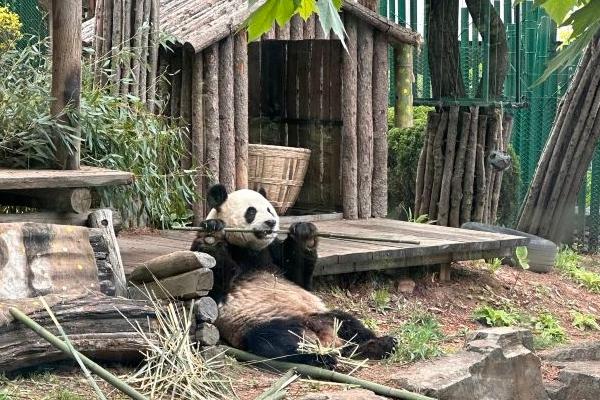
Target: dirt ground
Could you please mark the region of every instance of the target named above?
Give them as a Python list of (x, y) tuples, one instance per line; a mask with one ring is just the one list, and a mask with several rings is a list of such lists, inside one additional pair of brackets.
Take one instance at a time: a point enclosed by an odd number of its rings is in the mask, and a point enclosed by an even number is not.
[[(436, 317), (445, 336), (441, 346), (446, 354), (461, 349), (470, 332), (483, 327), (480, 323), (474, 321), (472, 315), (474, 309), (485, 303), (496, 307), (509, 306), (516, 311), (531, 315), (541, 312), (549, 312), (555, 315), (566, 332), (570, 343), (600, 340), (600, 331), (589, 330), (581, 331), (572, 326), (571, 314), (572, 310), (596, 315), (600, 314), (600, 295), (591, 293), (557, 272), (541, 274), (504, 267), (493, 273), (480, 262), (453, 264), (451, 282), (439, 282), (436, 272), (410, 274), (415, 283), (413, 293), (403, 293), (407, 282), (402, 278), (380, 274), (370, 274), (332, 279), (324, 278), (317, 282), (317, 292), (329, 306), (344, 309), (369, 322), (379, 334), (392, 334), (417, 311), (427, 311)], [(67, 400), (94, 399), (93, 394), (82, 375), (75, 369), (63, 368), (47, 372), (0, 380), (0, 400), (11, 399), (30, 399)], [(223, 371), (230, 377), (238, 399), (251, 400), (268, 388), (280, 376), (243, 365), (228, 359)], [(391, 377), (407, 368), (405, 363), (373, 362), (353, 375), (383, 384), (391, 384)], [(289, 387), (287, 399), (295, 399), (306, 393), (342, 389), (344, 385), (304, 380), (298, 380)], [(584, 259), (585, 267), (600, 273), (600, 256), (589, 256)], [(373, 293), (377, 289), (383, 289), (390, 295), (383, 306), (375, 304)], [(552, 379), (556, 373), (552, 368), (543, 366), (545, 379)], [(104, 384), (109, 399), (125, 399), (113, 392)], [(112, 371), (123, 376), (132, 371), (124, 368), (117, 368)]]

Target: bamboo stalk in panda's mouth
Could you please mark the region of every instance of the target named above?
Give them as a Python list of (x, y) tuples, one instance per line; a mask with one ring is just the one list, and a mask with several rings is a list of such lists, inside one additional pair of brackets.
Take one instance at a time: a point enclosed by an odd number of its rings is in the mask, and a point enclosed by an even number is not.
[[(419, 241), (404, 239), (397, 239), (378, 237), (361, 236), (324, 232), (318, 232), (317, 237), (356, 241), (364, 241), (388, 243), (395, 243), (421, 245)], [(238, 228), (224, 228), (224, 232), (229, 233), (262, 233), (269, 234), (273, 233), (278, 234), (289, 234), (289, 230), (262, 230)], [(202, 232), (205, 230), (200, 227), (177, 227), (172, 230), (195, 231)]]

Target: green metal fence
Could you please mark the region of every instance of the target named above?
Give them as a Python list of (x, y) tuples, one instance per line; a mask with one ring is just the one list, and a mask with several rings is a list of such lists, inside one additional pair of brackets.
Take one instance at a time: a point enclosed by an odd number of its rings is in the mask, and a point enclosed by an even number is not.
[(45, 13), (39, 8), (37, 0), (0, 0), (0, 5), (9, 7), (8, 8), (12, 11), (18, 14), (23, 25), (22, 32), (23, 34), (38, 37), (45, 37), (47, 34), (46, 24), (44, 18)]
[[(554, 56), (558, 48), (556, 24), (538, 7), (534, 7), (532, 1), (523, 2), (519, 11), (513, 6), (514, 0), (497, 0), (492, 3), (505, 23), (510, 55), (510, 66), (504, 89), (504, 101), (517, 107), (509, 109), (514, 115), (512, 145), (520, 160), (522, 184), (519, 190), (519, 201), (523, 199), (534, 173), (543, 148), (550, 132), (560, 99), (567, 89), (576, 67), (573, 65), (553, 74), (542, 84), (536, 86), (532, 85), (542, 74), (548, 60)], [(575, 211), (575, 231), (580, 242), (592, 250), (598, 247), (600, 231), (600, 149), (591, 165)], [(485, 63), (483, 42), (465, 6), (461, 7), (459, 11), (459, 34), (460, 68), (467, 95), (474, 99)], [(425, 0), (381, 0), (380, 13), (397, 22), (420, 32), (426, 37), (428, 27)], [(428, 66), (426, 42), (420, 52), (414, 56), (414, 96), (416, 105), (431, 97), (431, 82)], [(390, 83), (394, 82), (393, 57), (390, 57)], [(395, 100), (394, 85), (390, 84), (390, 105)]]

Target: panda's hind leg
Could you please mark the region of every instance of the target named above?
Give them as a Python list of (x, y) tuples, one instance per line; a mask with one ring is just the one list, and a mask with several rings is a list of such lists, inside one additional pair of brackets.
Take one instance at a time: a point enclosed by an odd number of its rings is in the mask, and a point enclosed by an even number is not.
[(337, 333), (340, 338), (346, 341), (351, 342), (357, 345), (356, 347), (348, 346), (344, 355), (347, 356), (353, 353), (357, 356), (364, 358), (375, 359), (383, 359), (390, 355), (394, 350), (397, 341), (392, 336), (385, 336), (379, 337), (354, 316), (346, 312), (339, 310), (332, 310), (325, 314), (330, 320), (337, 319), (341, 324)]
[(316, 366), (328, 369), (333, 369), (337, 363), (335, 357), (328, 355), (298, 353), (298, 348), (305, 326), (300, 320), (292, 319), (280, 319), (273, 320), (250, 329), (244, 336), (242, 345), (245, 350), (256, 355), (269, 359)]

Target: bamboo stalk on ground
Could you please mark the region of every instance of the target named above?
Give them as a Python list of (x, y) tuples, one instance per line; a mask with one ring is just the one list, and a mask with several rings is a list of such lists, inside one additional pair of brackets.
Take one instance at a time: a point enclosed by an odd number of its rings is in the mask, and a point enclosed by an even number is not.
[(433, 176), (431, 193), (430, 194), (428, 215), (433, 219), (437, 219), (438, 209), (438, 204), (443, 175), (444, 159), (444, 153), (443, 149), (446, 130), (448, 124), (449, 114), (445, 109), (441, 114), (440, 122), (436, 128), (436, 132), (433, 141)]
[(426, 396), (410, 392), (406, 390), (393, 388), (340, 373), (312, 366), (281, 361), (269, 360), (234, 348), (226, 347), (226, 354), (240, 361), (260, 363), (281, 370), (288, 370), (294, 368), (298, 373), (312, 378), (357, 385), (383, 396), (387, 396), (399, 399), (412, 400), (435, 400)]
[(471, 125), (470, 125), (468, 141), (465, 156), (465, 167), (463, 179), (463, 197), (461, 207), (461, 224), (471, 220), (472, 214), (474, 175), (476, 156), (476, 145), (478, 132), (479, 116), (479, 107), (471, 107)]
[[(290, 384), (299, 377), (296, 373), (295, 368), (290, 369), (279, 379), (268, 389), (259, 396), (254, 400), (271, 400), (274, 395), (281, 392)], [(285, 392), (282, 393), (285, 394)]]
[(457, 150), (454, 170), (451, 180), (451, 202), (449, 216), (449, 226), (454, 227), (460, 227), (460, 217), (461, 205), (463, 197), (463, 190), (464, 162), (466, 154), (466, 148), (468, 140), (471, 122), (471, 114), (467, 112), (461, 112), (460, 133), (460, 138), (458, 141), (459, 145)]
[(443, 171), (442, 183), (440, 190), (440, 197), (438, 209), (437, 221), (438, 225), (444, 226), (448, 226), (450, 207), (450, 199), (452, 176), (454, 169), (454, 164), (456, 148), (456, 141), (459, 119), (459, 107), (451, 107), (449, 110), (448, 125), (446, 143), (446, 150)]

